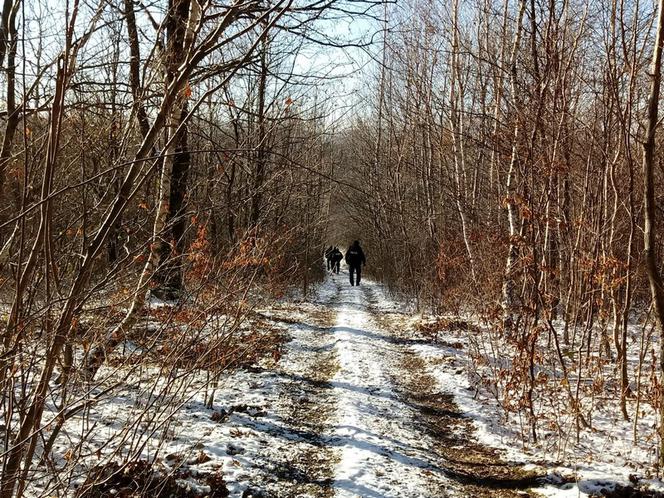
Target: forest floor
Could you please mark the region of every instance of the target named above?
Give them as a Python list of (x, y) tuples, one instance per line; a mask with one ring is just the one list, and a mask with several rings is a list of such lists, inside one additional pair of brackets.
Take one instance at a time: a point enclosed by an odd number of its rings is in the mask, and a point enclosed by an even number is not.
[[(173, 424), (173, 437), (162, 446), (163, 467), (196, 490), (212, 483), (208, 476), (219, 475), (233, 498), (339, 497), (394, 498), (440, 497), (637, 496), (610, 479), (580, 482), (563, 477), (557, 469), (529, 462), (518, 453), (499, 449), (477, 433), (477, 419), (497, 417), (489, 413), (466, 413), (457, 402), (458, 392), (468, 388), (458, 385), (450, 389), (450, 379), (463, 379), (463, 345), (442, 339), (434, 343), (415, 328), (416, 318), (386, 297), (379, 285), (366, 279), (359, 288), (348, 285), (346, 273), (329, 276), (311, 301), (285, 302), (255, 313), (283, 332), (284, 338), (280, 358), (269, 366), (230, 371), (218, 388), (214, 409), (206, 409), (201, 396), (194, 397), (179, 411)], [(226, 491), (214, 493), (210, 496), (224, 496)]]

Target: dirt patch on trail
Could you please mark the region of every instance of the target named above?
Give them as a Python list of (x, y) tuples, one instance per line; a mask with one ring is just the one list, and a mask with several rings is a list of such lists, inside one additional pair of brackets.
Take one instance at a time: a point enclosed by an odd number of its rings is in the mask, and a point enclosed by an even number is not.
[(334, 470), (339, 458), (335, 453), (332, 447), (326, 446), (322, 436), (326, 431), (329, 421), (335, 412), (336, 406), (330, 394), (332, 387), (329, 383), (339, 369), (338, 361), (332, 352), (318, 354), (316, 359), (311, 366), (309, 378), (299, 383), (299, 392), (293, 401), (289, 422), (292, 426), (300, 428), (305, 433), (310, 435), (309, 446), (296, 454), (291, 463), (293, 472), (290, 477), (297, 483), (287, 496), (299, 497), (305, 495), (326, 498), (335, 495), (330, 487), (334, 476)]
[(497, 450), (477, 443), (474, 438), (474, 429), (471, 421), (464, 416), (454, 402), (452, 395), (437, 392), (437, 385), (435, 379), (427, 373), (427, 366), (423, 359), (415, 353), (405, 351), (401, 359), (401, 370), (406, 373), (400, 377), (399, 385), (395, 386), (400, 397), (420, 415), (416, 422), (422, 432), (429, 435), (433, 443), (433, 449), (440, 459), (440, 465), (451, 480), (457, 483), (457, 491), (471, 497), (534, 497), (541, 496), (527, 489), (537, 485), (542, 476), (530, 471), (526, 471), (519, 465), (504, 461)]
[(321, 328), (328, 328), (332, 326), (336, 317), (335, 311), (322, 304), (309, 303), (289, 304), (291, 303), (272, 308), (270, 314), (258, 311), (253, 312), (253, 315), (261, 319), (283, 324), (296, 325), (308, 324), (311, 326)]
[(301, 358), (305, 363), (301, 373), (295, 374), (288, 372), (283, 373), (291, 376), (292, 381), (286, 384), (283, 394), (284, 403), (289, 407), (289, 413), (286, 418), (287, 426), (294, 428), (289, 437), (301, 444), (292, 445), (292, 451), (278, 466), (274, 473), (278, 483), (273, 495), (280, 498), (293, 498), (305, 496), (314, 498), (331, 498), (335, 494), (331, 487), (339, 457), (332, 447), (326, 444), (326, 434), (336, 408), (331, 381), (340, 367), (333, 348), (327, 347), (333, 339), (330, 329), (334, 323), (335, 314), (322, 310), (308, 310), (306, 324), (299, 320), (292, 322), (302, 329), (300, 341), (304, 335), (309, 351)]

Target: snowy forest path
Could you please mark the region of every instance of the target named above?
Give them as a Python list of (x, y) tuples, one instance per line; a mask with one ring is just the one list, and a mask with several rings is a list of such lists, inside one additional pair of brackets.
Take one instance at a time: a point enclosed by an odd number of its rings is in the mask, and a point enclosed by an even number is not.
[(537, 485), (537, 476), (502, 460), (498, 452), (474, 441), (472, 421), (459, 412), (451, 394), (443, 391), (428, 371), (427, 358), (420, 356), (415, 348), (423, 339), (409, 337), (408, 322), (410, 315), (395, 310), (383, 295), (380, 286), (367, 280), (359, 288), (348, 285), (344, 274), (331, 276), (323, 285), (320, 300), (312, 304), (303, 304), (291, 318), (292, 341), (287, 345), (291, 382), (285, 385), (282, 398), (290, 407), (289, 424), (293, 440), (309, 443), (294, 445), (283, 466), (287, 470), (273, 489), (279, 497), (358, 497), (369, 498), (423, 497), (537, 496), (527, 488)]
[(369, 305), (368, 298), (372, 284), (366, 280), (362, 287), (351, 287), (335, 275), (334, 282), (338, 287), (339, 299), (333, 304), (337, 309), (337, 323), (334, 331), (340, 368), (333, 381), (338, 400), (338, 413), (333, 435), (335, 444), (341, 448), (340, 461), (336, 469), (333, 487), (338, 497), (408, 497), (450, 496), (450, 484), (443, 469), (436, 465), (429, 444), (414, 424), (417, 410), (403, 402), (396, 389), (397, 379), (403, 375), (402, 366), (403, 347), (379, 326), (378, 312)]

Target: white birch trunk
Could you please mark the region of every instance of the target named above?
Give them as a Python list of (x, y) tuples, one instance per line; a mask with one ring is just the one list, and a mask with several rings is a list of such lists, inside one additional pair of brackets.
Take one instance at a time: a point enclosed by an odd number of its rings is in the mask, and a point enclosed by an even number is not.
[[(518, 218), (515, 196), (516, 169), (518, 160), (518, 142), (520, 135), (520, 118), (515, 115), (512, 150), (509, 167), (506, 178), (506, 203), (509, 233), (509, 246), (502, 292), (503, 324), (507, 333), (511, 334), (514, 321), (513, 313), (514, 303), (514, 273), (518, 258), (518, 241), (519, 237)], [(510, 81), (512, 97), (512, 102), (516, 102), (517, 95), (516, 74), (516, 59), (521, 40), (522, 24), (526, 5), (525, 0), (521, 0), (516, 25), (510, 63)]]

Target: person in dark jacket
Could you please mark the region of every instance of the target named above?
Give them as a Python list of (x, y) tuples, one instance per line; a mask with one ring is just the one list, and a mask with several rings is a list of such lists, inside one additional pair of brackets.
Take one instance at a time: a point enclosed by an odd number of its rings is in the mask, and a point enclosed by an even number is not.
[(340, 262), (341, 262), (343, 258), (343, 254), (341, 252), (338, 247), (334, 247), (334, 248), (331, 254), (332, 268), (332, 272), (338, 274), (339, 274), (340, 268)]
[(325, 250), (324, 255), (327, 266), (327, 270), (330, 271), (331, 269), (332, 263), (331, 256), (333, 252), (333, 246), (330, 246)]
[[(363, 251), (357, 239), (348, 249), (345, 256), (345, 260), (349, 267), (349, 274), (351, 286), (360, 285), (361, 277), (361, 269), (366, 263), (366, 259)], [(354, 275), (356, 275), (355, 281), (354, 279)]]

